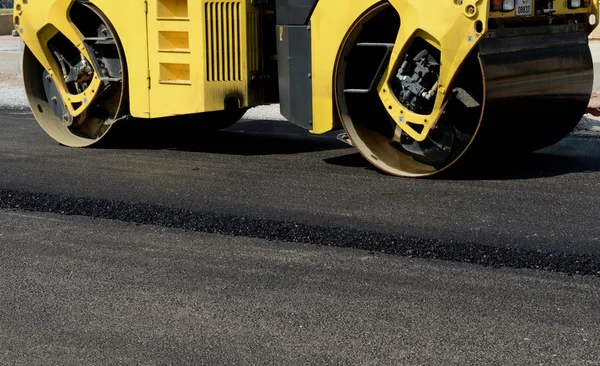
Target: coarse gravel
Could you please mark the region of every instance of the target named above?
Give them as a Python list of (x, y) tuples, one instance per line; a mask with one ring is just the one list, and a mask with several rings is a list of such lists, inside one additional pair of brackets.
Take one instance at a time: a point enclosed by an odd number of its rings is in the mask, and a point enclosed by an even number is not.
[(0, 91), (3, 101), (3, 107), (8, 109), (12, 109), (23, 110), (29, 109), (29, 107), (26, 103), (27, 99), (23, 89), (16, 87), (8, 87)]
[(286, 118), (282, 116), (280, 112), (280, 108), (279, 104), (273, 104), (271, 105), (260, 106), (252, 108), (244, 115), (242, 119), (249, 120), (267, 120), (286, 121)]
[(20, 74), (12, 73), (0, 72), (0, 108), (7, 109), (29, 109), (25, 92), (22, 83), (22, 78)]
[(588, 136), (595, 137), (600, 136), (600, 119), (590, 114), (586, 114), (572, 132), (572, 135), (584, 136)]
[(24, 211), (42, 212), (116, 220), (137, 224), (146, 224), (206, 233), (259, 238), (267, 240), (357, 249), (416, 258), (434, 259), (476, 264), (498, 268), (503, 267), (532, 269), (581, 275), (600, 276), (600, 256), (563, 251), (544, 251), (525, 248), (497, 246), (443, 239), (429, 239), (392, 233), (318, 225), (266, 218), (262, 219), (231, 214), (176, 208), (166, 206), (86, 197), (77, 197), (35, 192), (17, 191), (0, 188), (0, 209), (16, 209)]
[(2, 252), (0, 259), (0, 365), (113, 365), (117, 364), (278, 365), (597, 365), (600, 358), (600, 278), (575, 276), (536, 271), (485, 268), (466, 264), (431, 261), (365, 253), (360, 251), (200, 233), (143, 225), (132, 225), (115, 221), (0, 209)]
[(0, 87), (0, 93), (2, 101), (0, 108), (9, 109), (25, 110), (30, 108), (27, 104), (27, 99), (24, 90), (21, 88), (13, 86)]

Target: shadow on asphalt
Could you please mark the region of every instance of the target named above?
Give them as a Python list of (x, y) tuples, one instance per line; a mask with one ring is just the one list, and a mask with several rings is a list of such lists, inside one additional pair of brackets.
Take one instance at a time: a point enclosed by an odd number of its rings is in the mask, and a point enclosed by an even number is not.
[[(594, 149), (589, 156), (571, 156), (548, 152), (536, 152), (518, 156), (472, 161), (470, 165), (461, 165), (438, 176), (423, 179), (460, 181), (477, 180), (501, 180), (534, 179), (558, 176), (574, 173), (596, 172), (600, 171), (600, 146)], [(358, 152), (351, 154), (325, 159), (326, 163), (339, 166), (366, 169), (376, 171), (383, 175), (379, 170), (375, 170)]]
[[(118, 132), (109, 134), (98, 147), (116, 149), (133, 149), (166, 150), (234, 155), (281, 155), (334, 150), (346, 150), (350, 153), (323, 159), (328, 164), (350, 168), (365, 169), (381, 175), (388, 175), (371, 166), (354, 148), (336, 139), (337, 131), (322, 135), (314, 135), (299, 127), (284, 121), (260, 120), (239, 122), (230, 128), (219, 131), (203, 131), (167, 123), (152, 124), (147, 122), (130, 121), (121, 125)], [(472, 161), (467, 166), (463, 164), (449, 170), (443, 174), (429, 179), (438, 180), (498, 180), (531, 179), (558, 176), (571, 173), (592, 172), (600, 171), (600, 144), (586, 143), (579, 144), (580, 140), (574, 142), (565, 140), (554, 146), (537, 152), (516, 156), (505, 155), (500, 158), (485, 157)]]
[(171, 150), (175, 151), (198, 152), (233, 155), (274, 155), (291, 154), (353, 148), (335, 139), (335, 134), (316, 136), (298, 127), (287, 122), (271, 121), (242, 121), (227, 129), (216, 131), (203, 131), (198, 129), (171, 124), (128, 121), (117, 128), (104, 138), (100, 144), (94, 146), (101, 148), (120, 149)]
[(501, 160), (488, 160), (478, 165), (467, 171), (464, 167), (457, 171), (447, 174), (444, 178), (450, 180), (500, 180), (533, 179), (553, 177), (574, 173), (596, 172), (600, 170), (600, 156), (571, 156), (545, 152), (536, 152), (518, 156), (511, 157)]

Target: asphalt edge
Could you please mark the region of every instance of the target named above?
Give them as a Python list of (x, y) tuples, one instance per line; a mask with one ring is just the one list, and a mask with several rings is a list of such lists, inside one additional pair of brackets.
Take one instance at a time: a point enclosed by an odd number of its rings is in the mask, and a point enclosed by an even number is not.
[(79, 197), (3, 189), (0, 189), (0, 209), (53, 213), (72, 216), (81, 216), (119, 221), (141, 225), (148, 225), (221, 235), (248, 237), (290, 243), (298, 243), (363, 250), (374, 254), (378, 253), (413, 258), (439, 260), (480, 265), (485, 267), (541, 270), (560, 273), (600, 277), (600, 255), (596, 255), (561, 252), (544, 252), (540, 250), (522, 249), (513, 247), (487, 246), (473, 243), (439, 239), (426, 239), (389, 232), (379, 232), (341, 227), (327, 227), (303, 223), (191, 210), (146, 203), (139, 203), (84, 197)]

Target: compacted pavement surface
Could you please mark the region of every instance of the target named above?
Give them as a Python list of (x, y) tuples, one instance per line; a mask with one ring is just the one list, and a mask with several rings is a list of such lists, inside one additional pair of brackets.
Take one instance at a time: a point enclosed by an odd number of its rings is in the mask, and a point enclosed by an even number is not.
[(245, 120), (225, 131), (204, 135), (167, 130), (136, 123), (104, 145), (85, 149), (67, 149), (46, 136), (27, 110), (1, 110), (0, 115), (0, 352), (0, 364), (342, 364), (557, 364), (600, 364), (600, 186), (600, 140), (594, 137), (569, 137), (549, 149), (503, 162), (490, 162), (469, 174), (419, 180), (394, 178), (372, 169), (352, 148), (336, 140), (334, 135), (314, 136), (286, 122)]
[(453, 365), (596, 365), (600, 363), (600, 308), (599, 304), (600, 282), (597, 278), (540, 271), (487, 268), (466, 264), (375, 254), (357, 250), (188, 231), (114, 221), (16, 210), (0, 210), (0, 364), (7, 365)]

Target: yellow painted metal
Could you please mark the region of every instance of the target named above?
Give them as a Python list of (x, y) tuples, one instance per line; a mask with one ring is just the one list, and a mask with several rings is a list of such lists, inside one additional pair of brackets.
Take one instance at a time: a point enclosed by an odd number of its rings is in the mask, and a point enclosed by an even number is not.
[[(476, 22), (481, 22), (480, 29), (484, 33), (489, 0), (464, 0), (461, 5), (451, 1), (390, 0), (391, 5), (400, 13), (402, 23), (394, 49), (390, 66), (397, 64), (399, 58), (408, 46), (411, 39), (418, 36), (422, 37), (433, 45), (442, 50), (441, 86), (437, 94), (443, 96), (446, 87), (453, 78), (456, 70), (470, 51), (477, 43), (482, 34), (476, 31)], [(313, 108), (314, 112), (313, 133), (325, 133), (339, 126), (332, 112), (334, 111), (332, 77), (338, 52), (348, 29), (352, 27), (354, 21), (371, 7), (384, 2), (369, 0), (354, 0), (346, 1), (344, 7), (340, 7), (336, 0), (320, 0), (311, 18), (311, 30), (313, 39), (320, 40), (312, 45), (313, 63)], [(390, 108), (389, 112), (410, 135), (420, 140), (440, 115), (444, 98), (438, 98), (433, 113), (428, 116), (418, 116), (410, 112), (400, 104), (387, 87), (392, 68), (388, 67), (382, 83), (378, 88), (383, 103)], [(424, 125), (423, 134), (418, 133), (406, 125), (407, 121)], [(400, 116), (404, 116), (404, 122), (399, 121)]]
[[(422, 140), (430, 127), (434, 125), (443, 108), (445, 89), (449, 84), (466, 56), (478, 42), (486, 28), (486, 18), (490, 0), (463, 0), (461, 6), (451, 0), (446, 1), (392, 0), (388, 2), (400, 13), (401, 25), (390, 64), (378, 89), (382, 102), (389, 108), (389, 112), (403, 129), (417, 140)], [(369, 0), (351, 0), (345, 2), (345, 6), (341, 8), (336, 0), (320, 0), (311, 18), (311, 30), (313, 39), (320, 40), (312, 45), (313, 63), (313, 108), (314, 112), (313, 133), (325, 133), (339, 126), (334, 115), (333, 92), (332, 78), (339, 49), (348, 29), (352, 28), (353, 22), (371, 7), (384, 2)], [(437, 98), (434, 110), (429, 116), (422, 116), (412, 113), (402, 106), (389, 90), (388, 82), (392, 75), (392, 66), (396, 66), (413, 37), (422, 37), (436, 47), (441, 50), (442, 64), (438, 94), (443, 98)], [(417, 133), (405, 123), (411, 122), (425, 126), (422, 133)], [(479, 29), (479, 33), (476, 29), (477, 21)]]
[[(49, 72), (57, 86), (65, 102), (70, 113), (74, 116), (81, 114), (98, 92), (101, 80), (95, 75), (93, 81), (84, 93), (77, 95), (69, 95), (63, 80), (57, 77), (60, 73), (60, 67), (54, 60), (47, 46), (47, 42), (59, 32), (65, 35), (73, 44), (89, 61), (89, 57), (83, 45), (83, 37), (70, 20), (69, 12), (74, 0), (57, 0), (31, 1), (16, 0), (14, 14), (19, 33), (24, 42), (45, 69)], [(147, 77), (146, 17), (144, 0), (133, 0), (122, 2), (116, 2), (112, 0), (91, 0), (110, 20), (116, 29), (127, 58), (130, 108), (131, 114), (136, 117), (149, 117), (149, 101)], [(74, 109), (71, 103), (83, 103), (79, 108)]]
[[(559, 16), (569, 14), (586, 14), (586, 13), (598, 15), (598, 0), (592, 0), (589, 7), (585, 7), (573, 9), (568, 8), (567, 0), (562, 0), (558, 1), (553, 1), (553, 8), (555, 11), (552, 16)], [(508, 12), (490, 12), (488, 16), (490, 18), (522, 18), (524, 19), (534, 17), (537, 15), (533, 14), (530, 16), (516, 16), (516, 10)], [(594, 27), (598, 25), (595, 23)]]
[(130, 113), (133, 117), (140, 118), (150, 118), (150, 97), (148, 87), (148, 53), (147, 46), (148, 42), (147, 35), (147, 23), (146, 5), (145, 0), (129, 0), (125, 1), (105, 0), (92, 0), (91, 2), (103, 12), (113, 25), (121, 42), (126, 58), (128, 80), (129, 102)]
[(97, 95), (101, 81), (95, 73), (89, 86), (82, 94), (72, 95), (68, 90), (65, 82), (61, 76), (61, 68), (55, 60), (47, 46), (48, 42), (60, 32), (90, 61), (90, 57), (84, 46), (83, 37), (70, 21), (68, 14), (72, 0), (60, 0), (37, 2), (32, 7), (29, 3), (25, 4), (20, 0), (16, 0), (14, 13), (15, 23), (19, 24), (19, 32), (21, 37), (36, 58), (49, 73), (62, 96), (65, 106), (71, 115), (75, 117), (83, 113), (92, 99)]
[[(411, 0), (390, 0), (389, 2), (399, 13), (401, 20), (401, 27), (394, 48), (392, 59), (378, 90), (382, 102), (389, 107), (388, 111), (402, 129), (417, 141), (422, 141), (430, 128), (434, 127), (444, 106), (447, 88), (467, 55), (477, 44), (487, 29), (489, 10), (489, 0), (437, 0), (433, 1)], [(387, 2), (371, 0), (346, 0), (341, 8), (337, 0), (319, 0), (311, 19), (312, 46), (313, 118), (313, 133), (324, 133), (340, 127), (334, 104), (333, 78), (338, 51), (344, 40), (347, 30), (352, 28), (354, 21), (371, 8)], [(412, 113), (400, 103), (389, 89), (389, 81), (392, 76), (393, 66), (398, 66), (399, 58), (410, 44), (411, 39), (418, 36), (422, 37), (441, 51), (442, 62), (439, 88), (433, 112), (426, 116)], [(590, 9), (586, 10), (598, 17), (598, 0), (593, 0)], [(565, 10), (566, 5), (556, 1), (556, 6), (560, 13), (576, 13), (570, 9)], [(423, 126), (423, 130), (419, 132), (409, 126), (407, 122)]]
[[(248, 0), (197, 1), (187, 0), (91, 0), (103, 12), (115, 27), (126, 56), (130, 113), (133, 117), (146, 118), (222, 110), (225, 98), (232, 96), (239, 98), (242, 107), (257, 105), (262, 101), (249, 99), (249, 76), (259, 68), (261, 54), (258, 30), (258, 9)], [(486, 29), (489, 12), (488, 0), (389, 0), (401, 16), (402, 24), (394, 49), (392, 61), (378, 89), (382, 102), (391, 107), (389, 113), (407, 133), (417, 140), (422, 140), (443, 109), (445, 89), (451, 82), (457, 69)], [(370, 8), (385, 2), (373, 0), (344, 0), (342, 7), (339, 0), (320, 0), (311, 17), (312, 49), (313, 133), (324, 133), (340, 126), (334, 102), (333, 84), (336, 61), (341, 44), (356, 20)], [(34, 55), (55, 80), (70, 112), (74, 117), (81, 113), (99, 90), (100, 80), (95, 76), (89, 88), (80, 95), (70, 95), (62, 81), (55, 78), (61, 72), (45, 43), (60, 31), (89, 59), (83, 44), (82, 36), (69, 19), (68, 12), (74, 0), (56, 0), (30, 1), (16, 0), (14, 16), (22, 38)], [(388, 82), (392, 75), (391, 71), (410, 42), (416, 36), (422, 37), (441, 50), (442, 63), (441, 82), (433, 112), (427, 116), (410, 113), (389, 91)], [(554, 2), (558, 14), (578, 12), (566, 8), (565, 0)], [(425, 126), (420, 134), (405, 123), (411, 122)], [(598, 0), (593, 0), (589, 12), (598, 16)]]
[[(110, 20), (122, 42), (128, 68), (128, 87), (131, 116), (139, 118), (151, 118), (223, 110), (226, 97), (236, 97), (240, 102), (240, 108), (260, 104), (260, 100), (250, 100), (248, 90), (251, 74), (259, 69), (260, 49), (258, 27), (258, 8), (246, 0), (201, 1), (181, 0), (132, 0), (121, 2), (110, 0), (91, 0)], [(52, 58), (45, 43), (60, 31), (90, 60), (83, 45), (83, 37), (70, 21), (68, 14), (74, 0), (53, 0), (24, 4), (22, 0), (17, 0), (15, 14), (24, 41), (55, 80), (61, 69)], [(65, 101), (82, 104), (77, 110), (66, 104), (74, 117), (86, 109), (85, 101), (89, 102), (99, 90), (100, 80), (95, 76), (91, 85), (82, 95), (70, 95), (62, 81), (56, 80)]]
[[(252, 106), (254, 102), (248, 99), (248, 87), (251, 71), (248, 66), (249, 43), (256, 48), (259, 44), (252, 38), (259, 35), (255, 32), (248, 33), (248, 19), (254, 19), (258, 9), (247, 0), (200, 1), (176, 0), (148, 0), (148, 51), (150, 75), (150, 116), (154, 118), (182, 114), (191, 114), (203, 112), (223, 110), (226, 97), (236, 97), (240, 102), (240, 107)], [(258, 54), (258, 50), (250, 50), (253, 54)]]
[[(432, 4), (417, 0), (391, 0), (390, 2), (401, 16), (401, 26), (395, 44), (390, 62), (378, 87), (378, 93), (382, 102), (387, 108), (388, 112), (405, 133), (417, 141), (423, 141), (427, 136), (431, 128), (434, 128), (443, 111), (447, 100), (446, 93), (458, 70), (466, 58), (476, 45), (486, 31), (487, 25), (487, 11), (489, 4), (489, 0), (465, 0), (460, 3), (451, 1), (439, 1), (434, 5), (435, 11), (431, 11)], [(403, 57), (411, 43), (418, 36), (440, 50), (441, 63), (438, 88), (433, 111), (427, 115), (422, 115), (412, 112), (401, 104), (391, 91), (390, 82), (395, 76), (394, 72), (403, 61)], [(420, 132), (412, 127), (409, 123), (422, 126)]]
[(374, 0), (346, 0), (343, 7), (337, 0), (319, 0), (310, 20), (311, 24), (311, 36), (313, 40), (311, 47), (312, 59), (312, 87), (313, 127), (310, 132), (317, 134), (325, 133), (341, 126), (334, 105), (333, 79), (335, 71), (335, 64), (340, 47), (348, 31), (356, 20), (371, 7), (382, 2)]

